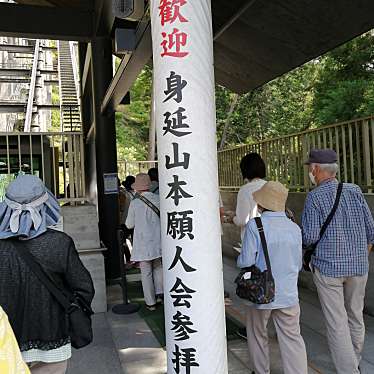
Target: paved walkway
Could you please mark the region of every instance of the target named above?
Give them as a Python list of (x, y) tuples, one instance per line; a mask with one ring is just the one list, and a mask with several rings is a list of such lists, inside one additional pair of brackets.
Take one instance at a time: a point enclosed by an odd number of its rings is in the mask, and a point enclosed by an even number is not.
[[(306, 344), (309, 362), (309, 373), (335, 374), (336, 372), (332, 363), (327, 343), (325, 327), (320, 305), (317, 295), (310, 291), (301, 288), (299, 293), (300, 297), (301, 311), (301, 322), (302, 334)], [(244, 309), (242, 300), (235, 295), (235, 286), (232, 281), (236, 276), (238, 272), (235, 266), (235, 261), (228, 258), (224, 258), (224, 274), (225, 288), (230, 294), (232, 305), (227, 307), (227, 311), (232, 315), (236, 315), (238, 319), (244, 320)], [(363, 374), (374, 374), (374, 318), (366, 316), (365, 319), (367, 332), (361, 367)], [(280, 357), (274, 330), (270, 328), (271, 344), (273, 363), (273, 368), (272, 373), (282, 373), (280, 366)]]
[[(69, 366), (68, 374), (161, 374), (166, 373), (166, 355), (164, 350), (160, 345), (145, 322), (136, 314), (128, 316), (115, 315), (111, 311), (104, 314), (98, 314), (94, 316), (94, 325), (95, 339), (93, 344), (85, 348), (75, 352)], [(328, 350), (325, 334), (325, 329), (318, 299), (313, 293), (303, 289), (300, 294), (302, 313), (302, 332), (306, 343), (309, 360), (309, 374), (331, 374), (335, 373)], [(235, 319), (243, 322), (244, 310), (241, 299), (235, 296), (233, 280), (238, 272), (232, 259), (224, 258), (224, 270), (225, 288), (230, 294), (230, 300), (227, 300), (226, 312)], [(229, 374), (249, 374), (249, 361), (246, 342), (239, 339), (228, 342)], [(362, 365), (362, 374), (374, 374), (374, 318), (366, 317), (367, 333)], [(270, 327), (271, 344), (272, 374), (282, 374), (280, 355), (274, 330)], [(116, 304), (120, 299), (120, 291), (119, 286), (112, 286), (109, 290), (109, 304)]]

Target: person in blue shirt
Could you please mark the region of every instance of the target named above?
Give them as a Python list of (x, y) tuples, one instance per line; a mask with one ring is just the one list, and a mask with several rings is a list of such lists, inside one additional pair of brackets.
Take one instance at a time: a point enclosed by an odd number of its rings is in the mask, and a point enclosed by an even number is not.
[(330, 351), (338, 374), (358, 374), (365, 335), (365, 328), (363, 316), (365, 289), (369, 272), (368, 246), (374, 243), (374, 221), (367, 203), (359, 187), (349, 183), (344, 183), (339, 203), (335, 214), (322, 238), (319, 238), (321, 228), (332, 209), (337, 194), (338, 184), (336, 177), (338, 169), (338, 158), (336, 152), (330, 149), (316, 149), (311, 151), (307, 163), (311, 182), (318, 186), (308, 194), (302, 217), (303, 245), (307, 247), (318, 242), (315, 253), (311, 262), (314, 282), (316, 286), (324, 315), (327, 329), (327, 334)]
[[(302, 266), (302, 238), (300, 228), (287, 217), (285, 211), (288, 191), (281, 183), (272, 181), (266, 183), (261, 189), (253, 193), (253, 197), (257, 204), (260, 213), (266, 239), (272, 271), (275, 283), (275, 298), (272, 303), (259, 305), (250, 303), (247, 315), (247, 333), (249, 350), (254, 372), (258, 374), (270, 374), (270, 366), (267, 327), (270, 318), (272, 317), (277, 333), (282, 359), (285, 374), (308, 374), (305, 344), (300, 332), (300, 312), (297, 283), (299, 272)], [(255, 265), (262, 271), (266, 270), (266, 264), (259, 233), (254, 219), (251, 219), (246, 225), (242, 249), (237, 261), (238, 268), (244, 268)]]

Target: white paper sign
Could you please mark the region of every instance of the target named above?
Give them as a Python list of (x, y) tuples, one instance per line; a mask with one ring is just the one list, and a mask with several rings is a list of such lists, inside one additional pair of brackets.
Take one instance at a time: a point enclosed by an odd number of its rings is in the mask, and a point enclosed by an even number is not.
[(117, 194), (118, 192), (118, 177), (117, 173), (107, 173), (103, 175), (104, 181), (104, 194)]

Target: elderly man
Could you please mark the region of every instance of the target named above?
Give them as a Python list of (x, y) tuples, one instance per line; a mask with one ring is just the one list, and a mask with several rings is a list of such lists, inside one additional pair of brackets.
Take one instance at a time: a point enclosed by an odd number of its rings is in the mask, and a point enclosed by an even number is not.
[(320, 230), (332, 210), (337, 197), (337, 193), (339, 184), (336, 178), (338, 168), (336, 151), (327, 149), (311, 150), (307, 163), (311, 182), (317, 186), (307, 197), (302, 218), (303, 244), (309, 246), (318, 243), (311, 261), (314, 281), (316, 285), (326, 324), (328, 341), (333, 360), (338, 374), (356, 374), (360, 372), (359, 366), (364, 342), (365, 328), (363, 317), (364, 299), (369, 267), (368, 252), (368, 246), (374, 242), (374, 221), (364, 197), (359, 187), (353, 184), (344, 183), (335, 213), (324, 234), (320, 238)]

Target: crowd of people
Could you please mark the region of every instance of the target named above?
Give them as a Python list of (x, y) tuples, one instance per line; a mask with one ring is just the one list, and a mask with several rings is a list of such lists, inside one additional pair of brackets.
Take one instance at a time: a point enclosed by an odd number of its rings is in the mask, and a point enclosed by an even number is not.
[(160, 204), (158, 180), (158, 172), (157, 168), (152, 168), (146, 173), (140, 173), (135, 177), (128, 175), (119, 190), (119, 206), (121, 226), (124, 232), (124, 236), (127, 240), (124, 246), (127, 263), (133, 264), (137, 264), (140, 268), (143, 291), (146, 308), (151, 311), (155, 311), (157, 306), (163, 303), (163, 272), (162, 265), (160, 215)]
[[(286, 206), (289, 191), (279, 182), (266, 180), (266, 164), (258, 153), (250, 153), (241, 160), (240, 167), (244, 182), (238, 194), (235, 214), (225, 214), (221, 196), (219, 204), (221, 220), (240, 226), (242, 243), (236, 266), (241, 269), (255, 268), (262, 272), (271, 271), (275, 286), (273, 299), (262, 303), (246, 302), (246, 329), (239, 334), (246, 338), (254, 374), (270, 374), (269, 345), (267, 327), (272, 318), (277, 334), (285, 374), (308, 374), (306, 347), (300, 331), (300, 311), (298, 289), (298, 277), (303, 265), (312, 272), (325, 319), (329, 346), (337, 374), (359, 374), (365, 331), (363, 315), (365, 290), (369, 268), (369, 252), (374, 240), (374, 221), (367, 203), (359, 187), (353, 184), (339, 183), (336, 177), (338, 172), (337, 155), (332, 149), (311, 150), (307, 164), (311, 182), (316, 186), (307, 196), (300, 226), (296, 223), (292, 213)], [(51, 229), (60, 219), (60, 206), (56, 199), (39, 178), (29, 175), (17, 177), (7, 188), (5, 199), (0, 205), (0, 373), (64, 374), (74, 345), (64, 304), (42, 280), (38, 268), (71, 300), (74, 307), (80, 299), (80, 307), (86, 314), (94, 295), (92, 279), (80, 260), (72, 239), (64, 233)], [(145, 305), (152, 312), (163, 303), (163, 280), (158, 169), (153, 167), (149, 172), (127, 177), (123, 183), (119, 183), (119, 224), (132, 245), (126, 247), (126, 262), (139, 264)], [(303, 248), (312, 248), (310, 263), (303, 254)], [(24, 252), (31, 254), (32, 260), (27, 260)], [(251, 272), (246, 272), (246, 278), (251, 279)]]
[(245, 184), (238, 193), (236, 213), (232, 218), (233, 222), (240, 227), (243, 243), (237, 263), (239, 268), (246, 268), (255, 265), (263, 272), (267, 267), (259, 231), (255, 223), (255, 217), (260, 216), (263, 224), (271, 268), (275, 283), (275, 296), (273, 302), (266, 304), (250, 304), (246, 310), (247, 320), (246, 333), (254, 374), (270, 374), (269, 347), (267, 329), (268, 320), (272, 317), (277, 333), (285, 374), (304, 374), (308, 372), (305, 345), (300, 333), (300, 312), (297, 282), (303, 263), (303, 248), (313, 248), (311, 262), (304, 265), (311, 270), (321, 304), (326, 324), (328, 343), (337, 374), (360, 374), (360, 362), (364, 343), (365, 329), (363, 315), (365, 291), (369, 268), (369, 253), (374, 242), (374, 221), (367, 203), (359, 187), (348, 183), (340, 184), (337, 179), (338, 163), (336, 151), (327, 149), (311, 150), (306, 165), (309, 169), (310, 180), (315, 187), (307, 196), (301, 220), (301, 227), (288, 218), (286, 213), (287, 189), (277, 182), (265, 182), (266, 172), (265, 163), (258, 154), (249, 154), (243, 158), (240, 165)]

